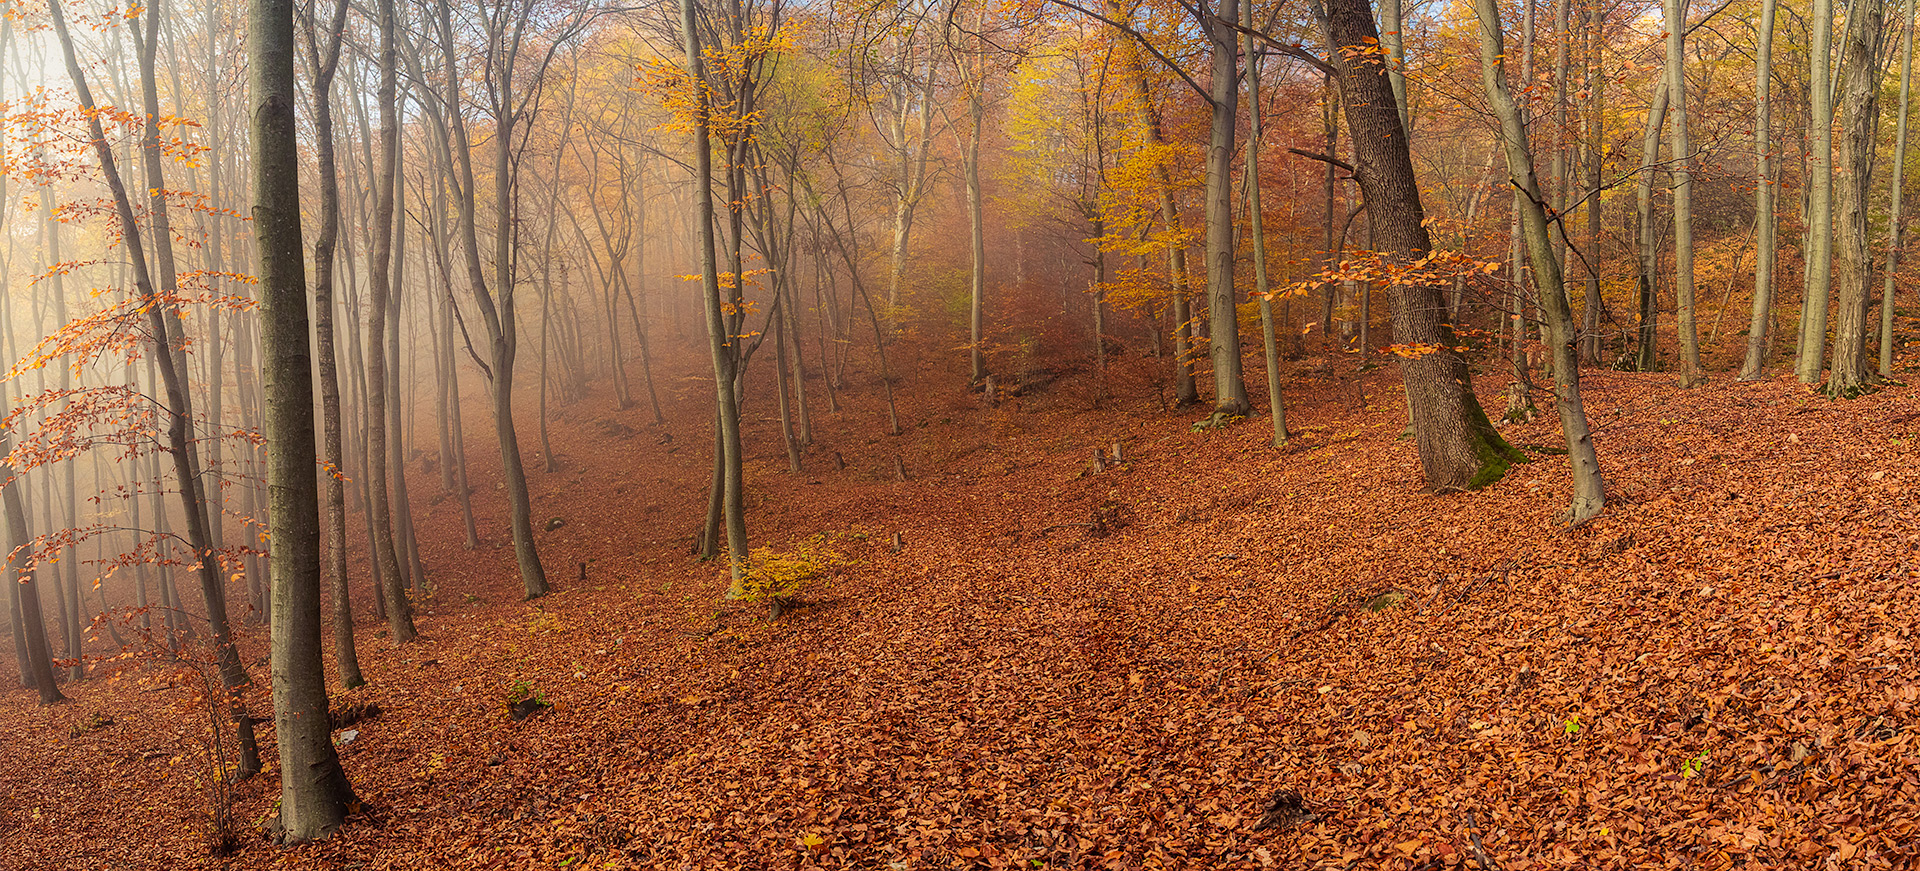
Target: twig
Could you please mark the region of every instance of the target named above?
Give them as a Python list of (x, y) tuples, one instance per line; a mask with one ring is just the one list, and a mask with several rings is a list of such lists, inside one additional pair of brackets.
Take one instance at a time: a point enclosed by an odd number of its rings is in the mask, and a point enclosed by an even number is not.
[(1470, 839), (1476, 859), (1483, 871), (1500, 871), (1499, 866), (1492, 861), (1487, 854), (1481, 841), (1476, 820), (1473, 811), (1469, 810), (1466, 815)]

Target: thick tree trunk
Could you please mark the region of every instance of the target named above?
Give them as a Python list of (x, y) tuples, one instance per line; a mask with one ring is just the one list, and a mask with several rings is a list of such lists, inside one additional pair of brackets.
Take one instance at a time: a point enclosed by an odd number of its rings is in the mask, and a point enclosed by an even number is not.
[[(22, 656), (20, 663), (27, 685), (37, 690), (42, 705), (64, 701), (51, 664), (52, 656), (39, 595), (40, 584), (37, 574), (26, 566), (32, 538), (21, 492), (25, 480), (16, 476), (13, 466), (3, 460), (12, 451), (10, 431), (0, 429), (0, 481), (8, 482), (0, 487), (0, 511), (4, 511), (5, 545), (8, 549), (1, 556), (6, 569), (2, 582), (7, 584), (14, 613), (17, 645)], [(6, 398), (0, 394), (0, 415), (5, 413)]]
[[(1400, 362), (1424, 474), (1429, 487), (1442, 492), (1482, 487), (1499, 480), (1512, 463), (1523, 461), (1525, 456), (1508, 445), (1491, 425), (1474, 394), (1467, 363), (1454, 348), (1459, 344), (1447, 319), (1441, 285), (1426, 281), (1394, 285), (1389, 291), (1396, 343), (1420, 352)], [(1348, 58), (1339, 48), (1377, 44), (1378, 35), (1367, 0), (1334, 0), (1327, 5), (1326, 29), (1342, 84), (1347, 120), (1355, 142), (1356, 173), (1375, 228), (1380, 253), (1396, 264), (1409, 264), (1427, 254), (1431, 247), (1407, 143), (1389, 83), (1382, 66)]]
[(248, 35), (254, 201), (251, 212), (260, 258), (262, 373), (265, 388), (272, 582), (272, 685), (281, 773), (280, 840), (294, 844), (327, 836), (344, 821), (353, 794), (332, 741), (322, 653), (320, 525), (313, 412), (313, 391), (299, 203), (298, 148), (295, 117), (293, 0), (250, 0)]
[(1840, 73), (1842, 138), (1838, 156), (1845, 173), (1837, 198), (1835, 229), (1836, 267), (1838, 286), (1832, 363), (1827, 390), (1835, 396), (1853, 396), (1867, 389), (1878, 380), (1878, 368), (1866, 345), (1871, 318), (1873, 257), (1870, 248), (1869, 207), (1879, 114), (1878, 97), (1884, 71), (1885, 51), (1884, 0), (1857, 0), (1849, 7), (1848, 24), (1844, 32)]
[(1239, 97), (1238, 40), (1240, 0), (1219, 0), (1214, 19), (1203, 22), (1211, 44), (1211, 124), (1206, 167), (1206, 212), (1209, 331), (1209, 350), (1214, 378), (1215, 415), (1245, 416), (1251, 409), (1245, 389), (1237, 313), (1238, 296), (1234, 285), (1234, 218), (1232, 206), (1232, 171)]
[(1605, 505), (1604, 487), (1581, 396), (1575, 325), (1550, 232), (1542, 194), (1535, 174), (1528, 133), (1508, 88), (1503, 60), (1505, 51), (1497, 0), (1475, 0), (1479, 20), (1483, 88), (1500, 125), (1510, 178), (1524, 196), (1521, 217), (1548, 327), (1556, 389), (1557, 408), (1566, 442), (1574, 481), (1572, 501), (1562, 520), (1579, 525), (1600, 514)]

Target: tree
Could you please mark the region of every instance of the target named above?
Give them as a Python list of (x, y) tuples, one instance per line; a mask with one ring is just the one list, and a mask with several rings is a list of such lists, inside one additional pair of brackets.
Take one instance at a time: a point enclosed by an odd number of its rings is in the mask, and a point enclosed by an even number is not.
[(1833, 240), (1833, 210), (1831, 36), (1834, 15), (1832, 0), (1813, 0), (1808, 24), (1810, 35), (1809, 129), (1813, 137), (1806, 150), (1809, 178), (1803, 247), (1805, 263), (1805, 290), (1801, 312), (1795, 370), (1796, 377), (1804, 384), (1817, 384), (1823, 369), (1830, 297), (1831, 255)]
[(366, 683), (358, 662), (348, 581), (346, 513), (338, 364), (335, 348), (333, 271), (339, 227), (339, 198), (332, 114), (332, 88), (342, 47), (348, 2), (337, 0), (323, 37), (310, 5), (302, 12), (308, 60), (312, 73), (315, 149), (320, 199), (320, 230), (314, 245), (314, 326), (322, 420), (322, 471), (325, 478), (327, 573), (332, 598), (335, 657), (341, 685), (350, 690)]
[(1687, 89), (1684, 68), (1688, 0), (1663, 0), (1666, 31), (1666, 86), (1669, 102), (1669, 152), (1673, 177), (1672, 195), (1677, 322), (1681, 355), (1680, 386), (1691, 387), (1704, 383), (1695, 317), (1694, 250), (1690, 165), (1692, 160), (1687, 111)]
[[(1756, 164), (1755, 222), (1756, 244), (1756, 262), (1751, 314), (1746, 352), (1740, 374), (1741, 381), (1759, 379), (1771, 344), (1771, 313), (1775, 280), (1774, 270), (1777, 260), (1776, 221), (1774, 199), (1774, 169), (1771, 152), (1771, 100), (1772, 56), (1777, 0), (1762, 0), (1755, 57), (1755, 101), (1754, 148)], [(1896, 182), (1896, 211), (1898, 199)]]
[(1331, 64), (1340, 81), (1356, 158), (1351, 170), (1362, 191), (1376, 232), (1377, 253), (1391, 266), (1414, 271), (1390, 286), (1389, 295), (1395, 342), (1409, 353), (1399, 361), (1424, 474), (1429, 487), (1442, 492), (1478, 488), (1499, 480), (1512, 463), (1525, 461), (1522, 453), (1508, 445), (1491, 424), (1473, 392), (1471, 375), (1447, 316), (1440, 283), (1418, 273), (1419, 266), (1430, 258), (1432, 248), (1403, 126), (1385, 69), (1366, 54), (1365, 47), (1378, 45), (1377, 29), (1367, 0), (1331, 0), (1322, 8)]
[(1500, 126), (1510, 180), (1523, 196), (1521, 218), (1546, 320), (1556, 388), (1556, 403), (1573, 472), (1574, 486), (1571, 506), (1562, 518), (1570, 524), (1581, 524), (1600, 514), (1605, 504), (1604, 486), (1581, 395), (1578, 362), (1578, 338), (1560, 263), (1552, 243), (1544, 200), (1534, 169), (1528, 132), (1509, 91), (1504, 64), (1505, 49), (1500, 16), (1494, 0), (1476, 0), (1475, 9), (1480, 22), (1482, 86)]
[(313, 406), (313, 387), (299, 198), (298, 147), (295, 120), (295, 38), (293, 0), (250, 0), (248, 26), (253, 192), (252, 215), (260, 261), (262, 370), (265, 399), (270, 501), (272, 617), (272, 685), (281, 771), (280, 832), (284, 842), (298, 843), (326, 836), (343, 821), (353, 794), (332, 741), (322, 657), (320, 531)]
[[(60, 0), (49, 0), (48, 7), (67, 72), (87, 121), (88, 132), (118, 220), (139, 303), (146, 316), (152, 355), (163, 386), (162, 414), (165, 424), (166, 449), (172, 458), (181, 506), (187, 527), (186, 541), (194, 556), (220, 672), (240, 746), (240, 757), (234, 774), (241, 779), (260, 772), (260, 759), (253, 719), (247, 712), (240, 694), (251, 682), (239, 657), (227, 611), (216, 547), (211, 537), (196, 450), (190, 435), (191, 408), (184, 362), (184, 342), (175, 325), (181, 320), (176, 304), (177, 294), (161, 295), (153, 282), (140, 227), (86, 76), (79, 61)], [(149, 185), (160, 182), (156, 159), (149, 171)], [(159, 10), (151, 5), (141, 12), (157, 23)]]
[(1902, 49), (1900, 99), (1891, 183), (1891, 199), (1884, 285), (1880, 301), (1880, 323), (1878, 353), (1879, 376), (1883, 378), (1891, 377), (1893, 362), (1894, 306), (1896, 278), (1905, 231), (1905, 222), (1902, 211), (1904, 189), (1903, 184), (1911, 87), (1913, 34), (1916, 12), (1915, 0), (1906, 0), (1906, 20), (1902, 27)]
[(379, 81), (376, 99), (379, 122), (378, 160), (373, 181), (375, 204), (371, 227), (370, 278), (371, 316), (368, 326), (366, 375), (368, 391), (366, 430), (372, 551), (380, 569), (381, 589), (392, 639), (397, 645), (415, 641), (417, 636), (395, 544), (389, 492), (387, 330), (394, 290), (392, 281), (395, 191), (400, 179), (398, 170), (399, 150), (395, 0), (377, 0), (376, 11), (379, 40), (378, 57)]
[(1838, 296), (1835, 312), (1833, 357), (1827, 390), (1835, 396), (1855, 395), (1869, 388), (1879, 377), (1876, 358), (1867, 349), (1867, 334), (1871, 320), (1873, 255), (1871, 249), (1869, 202), (1873, 186), (1872, 167), (1876, 150), (1879, 113), (1878, 99), (1886, 60), (1885, 0), (1857, 0), (1849, 6), (1841, 57), (1841, 118), (1842, 138), (1838, 156), (1845, 172), (1836, 207), (1835, 246), (1837, 250)]

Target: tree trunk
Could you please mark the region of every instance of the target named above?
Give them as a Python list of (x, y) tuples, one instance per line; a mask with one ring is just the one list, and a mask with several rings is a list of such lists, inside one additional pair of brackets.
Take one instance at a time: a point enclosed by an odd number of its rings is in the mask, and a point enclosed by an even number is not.
[[(1478, 488), (1499, 480), (1510, 465), (1526, 457), (1508, 445), (1491, 425), (1474, 394), (1467, 362), (1454, 348), (1459, 344), (1445, 316), (1444, 298), (1438, 283), (1426, 281), (1393, 285), (1389, 290), (1395, 342), (1403, 346), (1435, 349), (1400, 361), (1425, 478), (1430, 487), (1441, 492)], [(1357, 177), (1375, 227), (1380, 253), (1396, 264), (1409, 264), (1430, 253), (1431, 247), (1407, 143), (1389, 83), (1382, 66), (1351, 59), (1337, 50), (1331, 59), (1340, 76), (1348, 124), (1355, 144)], [(1334, 0), (1326, 5), (1328, 44), (1338, 47), (1376, 45), (1378, 36), (1367, 0)]]
[(1806, 148), (1809, 178), (1805, 238), (1805, 289), (1795, 367), (1795, 375), (1804, 385), (1819, 383), (1824, 362), (1830, 292), (1834, 219), (1833, 199), (1832, 130), (1831, 36), (1834, 13), (1832, 0), (1813, 0), (1810, 20), (1810, 125), (1814, 139)]
[(323, 37), (311, 15), (306, 18), (308, 56), (313, 74), (313, 102), (320, 205), (320, 230), (314, 246), (314, 343), (318, 361), (322, 419), (322, 472), (325, 482), (325, 495), (328, 586), (331, 592), (335, 659), (340, 685), (350, 690), (366, 683), (358, 662), (348, 581), (346, 515), (339, 381), (335, 345), (333, 267), (336, 254), (339, 222), (339, 201), (332, 118), (331, 87), (342, 46), (347, 2), (337, 2)]
[(1893, 362), (1894, 305), (1897, 273), (1906, 225), (1902, 214), (1903, 182), (1911, 86), (1913, 29), (1915, 20), (1915, 0), (1906, 0), (1906, 20), (1902, 27), (1902, 48), (1900, 100), (1891, 184), (1891, 202), (1888, 223), (1888, 241), (1884, 283), (1880, 303), (1880, 322), (1878, 352), (1878, 373), (1882, 379), (1891, 377)]
[[(1284, 446), (1288, 438), (1279, 369), (1279, 353), (1274, 320), (1262, 209), (1259, 153), (1262, 137), (1261, 75), (1254, 36), (1248, 33), (1245, 38), (1249, 130), (1246, 147), (1244, 176), (1249, 217), (1249, 233), (1255, 277), (1255, 294), (1259, 298), (1273, 446), (1277, 448)], [(1251, 0), (1244, 0), (1243, 17), (1250, 22), (1253, 17)], [(1398, 0), (1392, 0), (1394, 17), (1389, 21), (1397, 21)], [(1398, 87), (1404, 88), (1396, 71), (1395, 82)], [(1096, 297), (1096, 313), (1099, 302)]]
[(1870, 388), (1878, 379), (1877, 360), (1867, 352), (1867, 334), (1871, 318), (1873, 257), (1870, 249), (1869, 210), (1879, 114), (1878, 97), (1884, 71), (1885, 51), (1884, 0), (1857, 0), (1849, 6), (1848, 25), (1844, 30), (1840, 76), (1842, 137), (1838, 157), (1846, 172), (1837, 199), (1835, 234), (1838, 286), (1832, 364), (1827, 391), (1836, 396), (1854, 396)]
[(1479, 18), (1483, 89), (1500, 124), (1510, 178), (1524, 196), (1521, 216), (1548, 327), (1556, 389), (1557, 408), (1566, 442), (1574, 481), (1572, 501), (1562, 520), (1577, 525), (1594, 518), (1605, 508), (1604, 487), (1580, 391), (1577, 336), (1560, 264), (1555, 255), (1542, 195), (1535, 174), (1527, 130), (1509, 92), (1504, 65), (1504, 41), (1496, 0), (1476, 0), (1476, 12)]
[(353, 794), (332, 742), (322, 652), (319, 492), (315, 472), (313, 390), (299, 203), (298, 148), (295, 117), (293, 0), (249, 0), (248, 36), (253, 182), (252, 220), (260, 258), (262, 374), (265, 389), (272, 583), (272, 685), (281, 773), (280, 840), (294, 844), (327, 836), (344, 821)]
[(1245, 390), (1237, 314), (1238, 298), (1234, 283), (1234, 217), (1232, 207), (1232, 168), (1239, 100), (1238, 33), (1240, 0), (1218, 0), (1215, 16), (1203, 22), (1211, 43), (1211, 126), (1206, 167), (1206, 213), (1209, 328), (1209, 349), (1214, 378), (1215, 415), (1245, 416), (1251, 409)]
[(398, 180), (398, 150), (397, 61), (394, 32), (396, 11), (394, 0), (379, 0), (377, 5), (380, 46), (378, 60), (380, 78), (376, 98), (379, 120), (377, 165), (373, 170), (374, 205), (369, 262), (370, 317), (366, 339), (368, 487), (373, 535), (373, 558), (378, 562), (389, 630), (394, 644), (411, 643), (417, 637), (396, 548), (389, 490), (387, 328), (392, 291), (391, 278), (395, 191)]
[(715, 247), (709, 102), (696, 11), (696, 0), (681, 0), (681, 23), (685, 57), (697, 96), (694, 129), (696, 208), (706, 316), (716, 392), (717, 459), (721, 464), (730, 579), (729, 598), (743, 595), (748, 556), (747, 532), (745, 523), (739, 406), (735, 394), (735, 358), (722, 304)]
[(1637, 278), (1639, 313), (1636, 368), (1644, 373), (1657, 369), (1658, 261), (1659, 238), (1654, 233), (1653, 199), (1655, 167), (1659, 160), (1660, 133), (1668, 105), (1668, 89), (1665, 81), (1656, 86), (1648, 112), (1643, 139), (1642, 161), (1637, 184)]
[[(1754, 150), (1756, 158), (1755, 228), (1756, 240), (1756, 259), (1752, 308), (1745, 355), (1740, 375), (1742, 381), (1760, 379), (1771, 344), (1771, 322), (1777, 258), (1776, 224), (1771, 135), (1771, 94), (1772, 60), (1777, 0), (1763, 0), (1758, 25), (1755, 68), (1755, 97)], [(1895, 209), (1898, 209), (1897, 168)]]
[(1686, 84), (1684, 73), (1685, 33), (1689, 0), (1663, 0), (1666, 30), (1666, 78), (1669, 101), (1669, 152), (1674, 180), (1673, 187), (1674, 264), (1677, 325), (1681, 359), (1679, 384), (1683, 387), (1697, 386), (1707, 380), (1702, 371), (1695, 315), (1694, 255), (1691, 198), (1691, 147), (1689, 141)]
[[(87, 120), (90, 137), (120, 224), (122, 244), (133, 270), (136, 293), (147, 316), (151, 347), (164, 387), (164, 402), (160, 410), (166, 429), (166, 441), (173, 460), (182, 509), (187, 525), (186, 541), (193, 554), (204, 597), (218, 665), (241, 751), (233, 776), (240, 780), (260, 772), (260, 760), (253, 720), (247, 713), (239, 693), (251, 682), (240, 659), (228, 617), (220, 568), (208, 529), (201, 480), (189, 426), (192, 412), (182, 360), (184, 340), (173, 332), (181, 316), (170, 300), (159, 297), (146, 260), (145, 243), (115, 156), (99, 120), (98, 109), (75, 50), (60, 0), (50, 0), (48, 7), (68, 74)], [(159, 10), (149, 5), (142, 14), (158, 16)], [(150, 184), (161, 181), (158, 172), (151, 173)]]

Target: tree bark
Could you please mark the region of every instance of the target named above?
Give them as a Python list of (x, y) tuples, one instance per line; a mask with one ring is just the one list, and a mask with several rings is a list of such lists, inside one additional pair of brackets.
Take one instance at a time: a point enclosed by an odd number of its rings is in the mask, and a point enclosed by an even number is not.
[[(1389, 291), (1395, 341), (1417, 355), (1400, 360), (1425, 479), (1433, 490), (1444, 492), (1478, 488), (1499, 480), (1511, 464), (1526, 459), (1495, 431), (1474, 394), (1468, 365), (1456, 348), (1459, 343), (1446, 319), (1444, 297), (1437, 282), (1419, 281), (1392, 285)], [(1396, 266), (1408, 266), (1432, 251), (1405, 135), (1385, 71), (1380, 65), (1348, 58), (1339, 48), (1377, 44), (1378, 36), (1367, 0), (1333, 0), (1326, 5), (1325, 26), (1342, 86), (1347, 119), (1355, 146), (1355, 174), (1370, 212), (1380, 253)]]
[(394, 34), (396, 10), (394, 0), (380, 0), (376, 3), (379, 32), (379, 82), (375, 97), (379, 119), (377, 166), (373, 168), (374, 205), (369, 262), (370, 316), (366, 339), (368, 484), (373, 538), (373, 556), (380, 566), (381, 586), (391, 638), (395, 644), (410, 643), (418, 638), (395, 544), (389, 483), (387, 329), (392, 294), (391, 279), (395, 192), (398, 176), (397, 60)]
[(1884, 0), (1856, 0), (1850, 6), (1842, 44), (1840, 97), (1842, 138), (1838, 156), (1846, 171), (1837, 198), (1835, 233), (1838, 286), (1832, 362), (1827, 390), (1835, 396), (1854, 396), (1870, 388), (1878, 379), (1877, 359), (1869, 354), (1866, 339), (1871, 319), (1873, 258), (1870, 248), (1869, 210), (1879, 114), (1878, 97), (1883, 76), (1885, 55)]
[(1904, 239), (1905, 223), (1902, 211), (1903, 199), (1903, 173), (1905, 160), (1911, 86), (1913, 32), (1915, 19), (1915, 0), (1906, 0), (1906, 20), (1902, 26), (1902, 48), (1900, 101), (1892, 172), (1887, 254), (1880, 305), (1880, 322), (1878, 352), (1878, 371), (1881, 378), (1891, 378), (1893, 362), (1894, 306), (1897, 271)]
[(280, 832), (282, 843), (297, 843), (325, 837), (343, 822), (353, 795), (332, 741), (322, 653), (320, 525), (313, 412), (313, 388), (299, 201), (298, 146), (295, 119), (294, 29), (292, 0), (249, 0), (248, 35), (253, 183), (252, 221), (260, 257), (262, 369), (266, 407), (272, 594), (272, 685), (281, 773)]
[(1691, 156), (1685, 74), (1685, 33), (1689, 0), (1663, 0), (1666, 30), (1666, 78), (1669, 103), (1669, 149), (1673, 178), (1674, 269), (1676, 294), (1676, 316), (1680, 350), (1680, 387), (1692, 387), (1704, 383), (1706, 378), (1702, 371), (1695, 315), (1694, 255), (1691, 196)]
[(1570, 524), (1579, 525), (1600, 514), (1605, 504), (1604, 486), (1581, 395), (1576, 328), (1549, 229), (1544, 200), (1535, 174), (1528, 133), (1508, 88), (1503, 60), (1505, 49), (1497, 0), (1475, 0), (1479, 20), (1483, 88), (1500, 126), (1510, 179), (1524, 196), (1521, 217), (1548, 327), (1556, 389), (1556, 404), (1567, 446), (1574, 484), (1571, 505), (1561, 519)]
[[(1754, 147), (1756, 163), (1755, 225), (1756, 253), (1754, 288), (1746, 351), (1739, 378), (1744, 381), (1760, 379), (1771, 345), (1771, 324), (1777, 255), (1774, 179), (1775, 175), (1771, 152), (1771, 102), (1772, 54), (1778, 0), (1763, 0), (1758, 23), (1755, 68), (1755, 100)], [(1896, 212), (1898, 200), (1896, 180)]]
[(1834, 13), (1832, 0), (1813, 0), (1810, 20), (1810, 123), (1813, 141), (1807, 144), (1808, 182), (1807, 215), (1804, 234), (1805, 284), (1795, 368), (1796, 377), (1804, 384), (1818, 384), (1824, 363), (1830, 292), (1833, 237), (1833, 156), (1832, 127), (1831, 36)]

